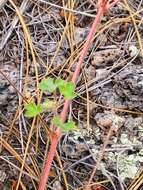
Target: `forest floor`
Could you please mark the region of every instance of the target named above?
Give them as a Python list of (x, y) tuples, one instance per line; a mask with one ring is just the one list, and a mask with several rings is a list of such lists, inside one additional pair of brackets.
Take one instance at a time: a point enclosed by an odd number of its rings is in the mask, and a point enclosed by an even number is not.
[[(103, 18), (84, 62), (81, 73), (78, 78), (76, 89), (77, 96), (72, 102), (69, 113), (68, 118), (74, 121), (78, 129), (74, 131), (63, 134), (58, 145), (56, 156), (53, 162), (47, 187), (48, 190), (73, 190), (84, 189), (83, 185), (87, 183), (100, 155), (111, 125), (117, 128), (110, 138), (104, 152), (102, 160), (99, 164), (97, 171), (92, 181), (91, 190), (139, 190), (143, 189), (143, 83), (143, 0), (123, 0), (110, 10)], [(0, 3), (0, 167), (0, 190), (15, 190), (21, 170), (22, 174), (18, 190), (36, 190), (49, 147), (49, 140), (47, 130), (51, 124), (51, 119), (55, 113), (60, 113), (63, 105), (63, 99), (59, 94), (43, 93), (38, 93), (38, 83), (46, 77), (61, 78), (69, 81), (75, 68), (80, 52), (97, 12), (97, 0), (13, 0), (16, 6), (19, 10), (22, 16), (24, 23), (22, 23), (15, 9), (10, 2), (6, 0), (1, 0)], [(26, 102), (36, 102), (45, 100), (46, 97), (57, 102), (58, 106), (52, 110), (47, 110), (42, 114), (40, 118), (29, 119), (24, 115)], [(23, 32), (25, 27), (29, 30), (28, 36)], [(24, 167), (21, 168), (24, 158), (25, 157)], [(27, 44), (31, 42), (31, 46)]]

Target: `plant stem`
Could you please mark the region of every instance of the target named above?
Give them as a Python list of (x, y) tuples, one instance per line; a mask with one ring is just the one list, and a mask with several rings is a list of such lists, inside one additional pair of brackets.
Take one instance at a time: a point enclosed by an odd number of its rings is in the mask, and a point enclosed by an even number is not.
[[(105, 0), (100, 0), (98, 12), (96, 17), (93, 23), (89, 33), (86, 41), (81, 52), (78, 63), (77, 62), (76, 68), (73, 74), (71, 82), (76, 83), (79, 75), (80, 73), (81, 67), (87, 54), (89, 48), (92, 42), (93, 38), (93, 37), (97, 29), (98, 25), (101, 21), (101, 19), (106, 10), (106, 5), (107, 1)], [(54, 158), (56, 150), (59, 140), (61, 137), (62, 136), (62, 132), (60, 128), (57, 128), (57, 129), (54, 136), (51, 139), (51, 144), (47, 159), (47, 161), (46, 161), (42, 176), (40, 181), (38, 190), (45, 190), (46, 184), (48, 180), (50, 170), (52, 162)], [(60, 117), (63, 122), (66, 120), (69, 109), (71, 102), (70, 100), (65, 100), (62, 112), (61, 113)]]
[(56, 149), (58, 143), (58, 139), (56, 135), (52, 137), (50, 150), (49, 151), (47, 159), (45, 163), (45, 166), (43, 170), (43, 174), (40, 181), (38, 190), (43, 190), (45, 189), (48, 178), (50, 171), (52, 162), (55, 155)]
[[(46, 186), (47, 181), (48, 179), (51, 166), (53, 159), (55, 155), (56, 150), (58, 142), (62, 134), (61, 130), (58, 128), (57, 127), (56, 134), (56, 135), (52, 137), (51, 141), (51, 145), (45, 165), (43, 172), (43, 174), (40, 181), (38, 190), (44, 190)], [(103, 10), (101, 9), (100, 8), (93, 24), (91, 29), (88, 35), (87, 39), (81, 52), (81, 53), (77, 66), (72, 78), (72, 82), (76, 83), (78, 77), (80, 73), (81, 65), (82, 67), (83, 62), (93, 38), (95, 32), (103, 14)], [(68, 112), (71, 101), (69, 100), (65, 100), (64, 106), (60, 116), (61, 120), (64, 122), (66, 119)]]
[(98, 13), (93, 23), (89, 33), (87, 37), (87, 39), (85, 43), (81, 52), (81, 54), (79, 60), (77, 64), (76, 69), (74, 73), (72, 78), (72, 82), (76, 83), (78, 76), (79, 76), (81, 67), (83, 63), (88, 50), (92, 42), (93, 37), (97, 28), (99, 23), (100, 23), (103, 13), (103, 9), (101, 7), (98, 11)]

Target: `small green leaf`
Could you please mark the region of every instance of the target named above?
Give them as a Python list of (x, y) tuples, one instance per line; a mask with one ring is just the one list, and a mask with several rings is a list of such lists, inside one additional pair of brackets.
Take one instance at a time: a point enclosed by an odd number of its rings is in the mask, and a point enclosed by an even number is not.
[(62, 131), (65, 132), (71, 131), (76, 129), (75, 123), (72, 121), (66, 122), (68, 123), (63, 123), (60, 118), (59, 116), (55, 116), (52, 120), (52, 124), (60, 128), (61, 128)]
[(61, 94), (66, 98), (64, 99), (72, 99), (76, 97), (75, 90), (75, 84), (71, 82), (67, 82), (66, 84), (59, 86), (59, 90)]
[(44, 103), (43, 101), (42, 107), (45, 109), (46, 109), (50, 110), (55, 108), (56, 106), (56, 101), (52, 101), (48, 99), (46, 99)]
[(54, 116), (52, 120), (52, 124), (59, 127), (62, 127), (63, 123), (60, 118), (59, 116)]
[(24, 116), (31, 118), (29, 117), (34, 117), (41, 113), (42, 112), (43, 112), (42, 106), (41, 105), (37, 105), (34, 103), (30, 103), (25, 106), (26, 111), (24, 115), (26, 115)]
[(65, 132), (72, 131), (76, 129), (76, 127), (75, 122), (71, 121), (68, 122), (63, 124), (62, 128), (61, 129)]
[(54, 81), (54, 79), (49, 77), (50, 78), (44, 79), (43, 79), (39, 85), (40, 89), (43, 91), (48, 91), (52, 93), (53, 92), (56, 90), (57, 86)]

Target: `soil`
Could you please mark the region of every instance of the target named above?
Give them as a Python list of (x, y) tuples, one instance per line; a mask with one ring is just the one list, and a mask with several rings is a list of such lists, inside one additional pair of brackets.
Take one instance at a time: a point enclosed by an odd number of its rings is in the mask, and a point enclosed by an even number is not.
[[(138, 190), (143, 188), (142, 180), (143, 152), (143, 59), (143, 52), (141, 48), (143, 40), (143, 33), (142, 14), (143, 3), (141, 0), (127, 1), (129, 8), (125, 5), (125, 1), (121, 1), (118, 5), (112, 8), (108, 14), (104, 16), (96, 34), (95, 38), (86, 58), (84, 66), (78, 80), (76, 91), (78, 95), (72, 102), (68, 118), (75, 121), (78, 130), (66, 133), (62, 137), (59, 143), (57, 151), (62, 164), (63, 170), (60, 165), (58, 157), (56, 157), (53, 163), (47, 188), (49, 190), (62, 190), (67, 189), (64, 180), (63, 171), (67, 179), (69, 190), (84, 189), (84, 186), (88, 181), (102, 149), (111, 126), (116, 127), (105, 149), (102, 160), (93, 179), (94, 186), (90, 189), (99, 190), (134, 190)], [(27, 45), (26, 37), (23, 31), (23, 27), (18, 18), (15, 10), (7, 0), (0, 1), (0, 143), (0, 160), (1, 165), (0, 172), (0, 189), (3, 190), (15, 189), (19, 178), (21, 166), (29, 136), (31, 127), (35, 125), (29, 145), (19, 189), (24, 189), (32, 190), (37, 189), (37, 187), (48, 147), (49, 139), (47, 133), (47, 129), (50, 125), (50, 121), (55, 113), (60, 113), (63, 103), (63, 99), (58, 94), (43, 93), (42, 101), (47, 98), (59, 102), (59, 107), (51, 111), (47, 111), (41, 114), (42, 120), (37, 117), (35, 123), (32, 124), (32, 119), (25, 118), (24, 111), (24, 107), (28, 101), (32, 101), (39, 102), (41, 95), (38, 94), (37, 83), (48, 76), (70, 80), (73, 71), (83, 43), (85, 40), (97, 11), (97, 1), (90, 0), (84, 1), (80, 0), (76, 1), (49, 1), (39, 0), (29, 1), (25, 0), (21, 1), (13, 0), (23, 14), (23, 18), (28, 30), (33, 44), (35, 60), (30, 49)], [(74, 3), (75, 12), (70, 14), (68, 10), (64, 14), (63, 7), (71, 8)], [(129, 15), (135, 13), (134, 20)]]

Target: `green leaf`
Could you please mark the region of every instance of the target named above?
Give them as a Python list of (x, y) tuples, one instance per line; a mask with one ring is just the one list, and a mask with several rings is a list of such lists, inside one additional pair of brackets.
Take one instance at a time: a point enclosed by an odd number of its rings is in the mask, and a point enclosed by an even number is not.
[(49, 109), (47, 110), (51, 109), (54, 109), (56, 106), (56, 101), (52, 101), (48, 99), (46, 99), (44, 103), (43, 101), (42, 107), (45, 109)]
[(59, 86), (59, 90), (62, 95), (63, 95), (65, 99), (72, 99), (76, 97), (75, 90), (75, 84), (71, 82), (67, 82), (66, 84)]
[(76, 129), (76, 127), (75, 122), (71, 121), (68, 122), (63, 124), (62, 128), (61, 129), (65, 132), (72, 131)]
[(42, 106), (41, 105), (37, 105), (34, 103), (30, 103), (25, 106), (26, 111), (24, 115), (27, 117), (32, 118), (30, 117), (35, 117), (36, 116), (42, 112), (43, 112)]
[(57, 86), (54, 81), (54, 79), (49, 77), (50, 78), (44, 79), (43, 79), (39, 85), (40, 89), (43, 91), (48, 91), (52, 93), (53, 92), (56, 90)]
[(62, 127), (63, 123), (60, 118), (59, 116), (54, 116), (52, 120), (52, 124), (59, 127)]
[(66, 122), (68, 123), (63, 123), (60, 118), (59, 116), (55, 116), (52, 120), (52, 124), (60, 128), (61, 128), (62, 131), (65, 132), (71, 131), (76, 129), (75, 123), (72, 121)]

